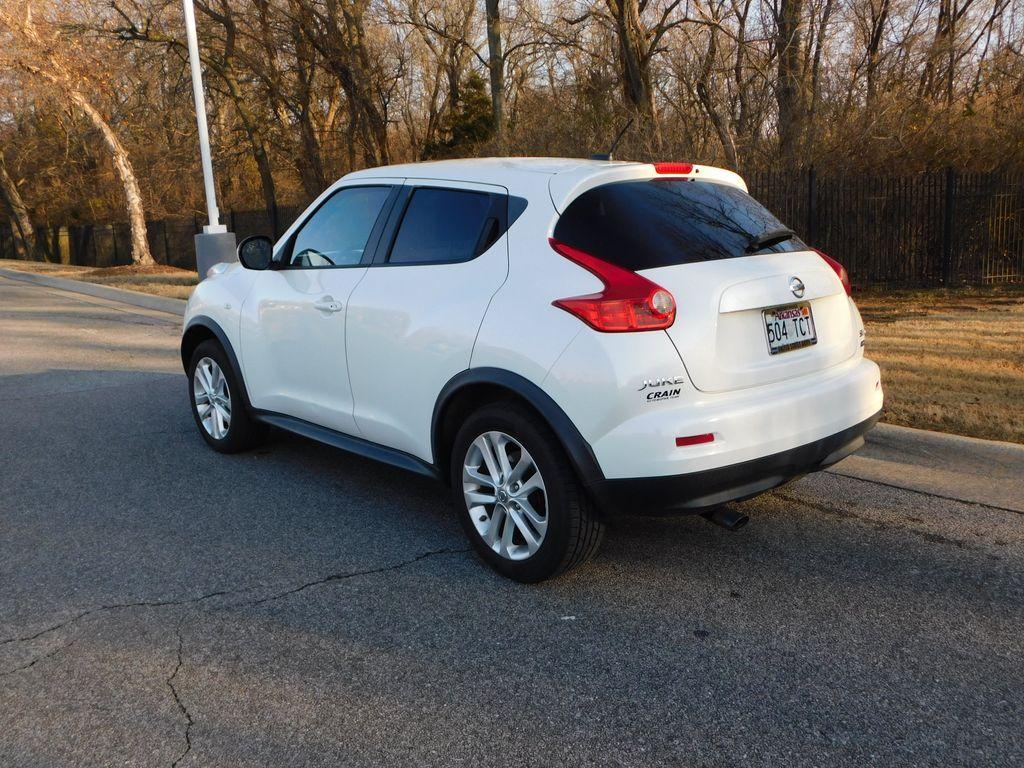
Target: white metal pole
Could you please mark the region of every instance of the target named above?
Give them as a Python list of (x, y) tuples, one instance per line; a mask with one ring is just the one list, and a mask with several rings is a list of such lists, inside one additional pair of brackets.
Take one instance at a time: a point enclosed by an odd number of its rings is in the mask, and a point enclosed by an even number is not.
[(211, 155), (204, 93), (193, 2), (192, 0), (184, 0), (184, 13), (192, 81), (200, 147), (201, 158), (209, 222), (204, 228), (204, 233), (219, 233), (226, 232), (226, 226), (220, 225)]

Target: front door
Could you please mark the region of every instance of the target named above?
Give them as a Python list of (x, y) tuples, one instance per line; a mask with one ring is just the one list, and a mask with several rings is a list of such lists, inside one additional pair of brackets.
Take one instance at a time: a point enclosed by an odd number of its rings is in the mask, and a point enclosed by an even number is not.
[(353, 402), (346, 361), (346, 318), (349, 296), (366, 273), (367, 265), (395, 194), (392, 184), (342, 186), (320, 203), (277, 251), (273, 268), (260, 273), (243, 305), (240, 327), (242, 366), (253, 408), (283, 414), (346, 433), (359, 435), (353, 416)]

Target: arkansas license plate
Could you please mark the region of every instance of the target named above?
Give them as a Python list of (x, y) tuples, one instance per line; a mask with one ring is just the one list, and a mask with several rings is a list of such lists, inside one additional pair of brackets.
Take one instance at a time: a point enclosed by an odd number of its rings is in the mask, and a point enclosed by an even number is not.
[(817, 338), (810, 305), (805, 303), (791, 305), (769, 309), (762, 312), (770, 354), (774, 355), (816, 344)]

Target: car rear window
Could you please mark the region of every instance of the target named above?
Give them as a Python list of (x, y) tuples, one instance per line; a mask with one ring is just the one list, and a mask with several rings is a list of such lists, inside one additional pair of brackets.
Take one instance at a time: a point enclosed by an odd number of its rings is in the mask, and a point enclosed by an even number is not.
[[(586, 191), (572, 202), (556, 223), (554, 239), (632, 271), (751, 255), (750, 240), (766, 232), (783, 228), (783, 224), (751, 196), (736, 187), (710, 182), (670, 179), (651, 179), (610, 183)], [(794, 237), (753, 251), (759, 253), (804, 250), (808, 247)]]

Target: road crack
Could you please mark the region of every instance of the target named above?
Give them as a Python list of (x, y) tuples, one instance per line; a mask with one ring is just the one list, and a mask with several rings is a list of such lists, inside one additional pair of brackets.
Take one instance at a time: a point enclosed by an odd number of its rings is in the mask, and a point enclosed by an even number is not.
[[(155, 608), (193, 605), (219, 597), (229, 597), (260, 589), (254, 586), (237, 589), (218, 590), (188, 598), (147, 600), (104, 605), (82, 611), (63, 621), (29, 634), (0, 639), (0, 647), (14, 643), (29, 642), (68, 627), (88, 617), (107, 612), (140, 608)], [(313, 587), (360, 576), (374, 575), (401, 569), (426, 559), (443, 555), (469, 552), (472, 548), (443, 548), (422, 553), (410, 559), (386, 566), (358, 571), (334, 573), (318, 579), (304, 583), (286, 590), (260, 599), (233, 604), (234, 607), (260, 604), (285, 598)]]
[(361, 576), (374, 575), (402, 569), (428, 558), (449, 554), (464, 553), (471, 551), (471, 548), (444, 548), (425, 552), (411, 559), (387, 566), (367, 570), (334, 573), (314, 581), (308, 582), (280, 593), (246, 603), (246, 605), (257, 605), (285, 598), (310, 588)]
[(190, 712), (183, 702), (174, 682), (183, 665), (183, 638), (180, 621), (176, 631), (178, 641), (177, 648), (177, 659), (176, 664), (171, 674), (166, 680), (166, 684), (180, 712), (185, 717), (185, 726), (184, 735), (185, 745), (183, 751), (171, 762), (171, 768), (175, 768), (189, 753), (192, 747), (191, 736), (191, 729), (194, 724), (194, 720)]
[(66, 620), (37, 631), (31, 634), (0, 639), (0, 646), (18, 642), (28, 642), (72, 625), (84, 618), (97, 614), (111, 611), (138, 608), (151, 608), (188, 605), (199, 603), (217, 597), (239, 594), (257, 589), (257, 587), (248, 587), (243, 589), (233, 590), (219, 590), (190, 598), (128, 602), (101, 606), (82, 611)]
[(0, 677), (10, 675), (20, 671), (26, 670), (36, 665), (36, 664), (54, 657), (74, 645), (75, 641), (73, 640), (45, 654), (35, 657), (29, 662), (18, 667), (0, 672)]

